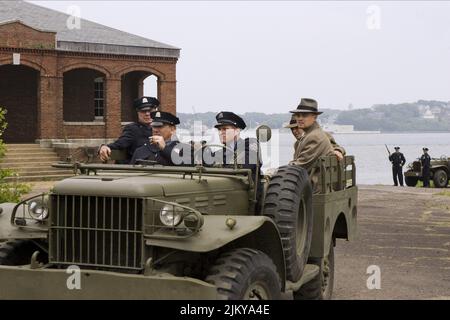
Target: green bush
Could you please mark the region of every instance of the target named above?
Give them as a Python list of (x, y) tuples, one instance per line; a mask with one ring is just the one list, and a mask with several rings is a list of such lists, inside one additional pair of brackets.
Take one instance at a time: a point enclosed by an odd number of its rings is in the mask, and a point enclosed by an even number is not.
[[(22, 195), (30, 192), (31, 188), (28, 184), (13, 182), (7, 182), (5, 178), (18, 176), (12, 169), (4, 169), (0, 168), (0, 203), (9, 202), (16, 202), (20, 201)], [(7, 126), (7, 123), (5, 117), (7, 111), (3, 108), (0, 107), (0, 162), (5, 153), (5, 146), (2, 139), (3, 134)]]

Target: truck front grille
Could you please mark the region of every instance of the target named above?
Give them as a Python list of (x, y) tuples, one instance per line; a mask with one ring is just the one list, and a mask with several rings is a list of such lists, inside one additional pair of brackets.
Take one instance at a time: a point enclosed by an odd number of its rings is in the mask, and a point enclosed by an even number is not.
[(49, 263), (110, 268), (134, 269), (139, 270), (143, 268), (142, 258), (143, 244), (143, 200), (136, 198), (112, 197), (80, 196), (74, 195), (51, 195), (50, 216), (51, 221), (49, 243)]

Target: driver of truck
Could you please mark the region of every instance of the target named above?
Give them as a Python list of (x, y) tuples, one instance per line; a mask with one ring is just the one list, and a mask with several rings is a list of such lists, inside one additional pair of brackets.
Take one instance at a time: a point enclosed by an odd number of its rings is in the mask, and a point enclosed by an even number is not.
[(241, 130), (246, 129), (246, 122), (239, 116), (233, 112), (223, 111), (216, 114), (216, 119), (217, 123), (215, 127), (218, 131), (220, 141), (223, 146), (223, 148), (213, 152), (209, 150), (209, 152), (204, 152), (203, 160), (206, 165), (219, 165), (227, 168), (233, 168), (236, 162), (238, 168), (251, 169), (253, 181), (255, 181), (256, 175), (259, 167), (259, 172), (258, 176), (261, 177), (261, 171), (262, 161), (257, 159), (259, 147), (256, 138), (241, 138)]
[(144, 145), (135, 151), (131, 160), (130, 164), (136, 164), (143, 160), (152, 161), (158, 164), (169, 166), (180, 165), (187, 161), (190, 165), (190, 157), (188, 161), (183, 158), (183, 154), (186, 150), (190, 150), (190, 146), (179, 141), (176, 135), (176, 127), (180, 122), (178, 117), (170, 113), (161, 111), (157, 111), (150, 114), (153, 120), (151, 124), (153, 132), (153, 134)]

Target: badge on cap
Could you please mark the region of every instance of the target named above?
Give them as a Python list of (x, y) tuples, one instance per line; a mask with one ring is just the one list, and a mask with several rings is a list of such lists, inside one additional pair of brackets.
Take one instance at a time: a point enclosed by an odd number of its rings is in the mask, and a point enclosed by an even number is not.
[(142, 103), (148, 103), (148, 99), (144, 97), (142, 100)]
[(161, 113), (159, 112), (157, 112), (155, 116), (155, 117), (160, 118), (161, 117)]
[(218, 118), (223, 118), (223, 113), (220, 113), (218, 116)]

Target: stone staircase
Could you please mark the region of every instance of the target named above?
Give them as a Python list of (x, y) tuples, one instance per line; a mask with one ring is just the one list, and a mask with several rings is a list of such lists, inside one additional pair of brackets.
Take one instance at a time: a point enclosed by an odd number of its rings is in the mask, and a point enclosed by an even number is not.
[(51, 181), (60, 180), (68, 177), (73, 176), (73, 171), (55, 168), (50, 165), (60, 160), (59, 158), (52, 148), (44, 148), (37, 144), (6, 144), (6, 154), (0, 161), (0, 168), (4, 168), (11, 169), (18, 173), (19, 177), (15, 177), (7, 178), (7, 181), (29, 182), (34, 181)]

